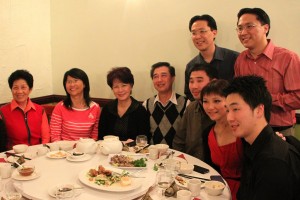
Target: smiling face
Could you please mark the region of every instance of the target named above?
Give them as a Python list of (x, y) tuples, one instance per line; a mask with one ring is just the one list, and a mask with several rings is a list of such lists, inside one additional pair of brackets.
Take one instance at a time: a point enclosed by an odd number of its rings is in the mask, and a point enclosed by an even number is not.
[(83, 91), (85, 87), (85, 86), (82, 80), (77, 78), (74, 78), (70, 76), (67, 76), (66, 83), (65, 82), (66, 88), (66, 89), (68, 93), (71, 97), (79, 96), (83, 96)]
[(199, 71), (195, 71), (191, 72), (189, 82), (189, 88), (192, 94), (194, 99), (199, 100), (200, 100), (200, 95), (203, 88), (211, 81), (209, 77), (207, 75), (205, 71), (201, 70)]
[(262, 25), (261, 23), (254, 14), (244, 14), (239, 18), (238, 23), (238, 28), (244, 29), (240, 32), (238, 32), (238, 38), (245, 48), (247, 48), (251, 50), (258, 49), (263, 49), (262, 45), (265, 45), (267, 38), (266, 34), (269, 30), (269, 26), (268, 24)]
[(203, 96), (203, 101), (202, 99), (203, 105), (203, 107), (205, 111), (210, 118), (212, 120), (217, 121), (226, 119), (227, 111), (225, 99), (225, 97), (223, 97), (217, 94), (211, 93), (212, 94), (207, 94)]
[(164, 66), (163, 66), (155, 69), (153, 73), (153, 79), (152, 77), (153, 84), (155, 88), (158, 92), (159, 93), (165, 93), (170, 92), (172, 91), (172, 87), (175, 77), (172, 77), (169, 71), (168, 67)]
[(260, 119), (265, 116), (264, 115), (263, 111), (263, 107), (264, 106), (260, 105), (258, 107), (253, 110), (251, 108), (243, 99), (240, 95), (236, 93), (231, 93), (233, 94), (229, 94), (226, 98), (227, 114), (227, 120), (230, 125), (231, 128), (233, 133), (235, 137), (245, 138), (246, 141), (252, 143), (261, 130), (257, 130), (260, 124), (259, 123), (259, 119)]
[(18, 104), (23, 106), (27, 104), (27, 100), (32, 90), (29, 87), (27, 83), (24, 79), (17, 79), (19, 80), (15, 80), (13, 83), (11, 91), (12, 91), (13, 98)]
[(128, 83), (124, 83), (118, 79), (114, 79), (113, 82), (112, 89), (115, 96), (119, 101), (125, 101), (129, 99), (131, 94), (132, 89), (132, 85)]
[(196, 48), (201, 52), (201, 51), (205, 51), (211, 48), (215, 45), (214, 42), (214, 38), (216, 37), (217, 31), (218, 30), (211, 30), (211, 29), (208, 25), (207, 21), (202, 20), (198, 20), (193, 23), (191, 27), (191, 34), (192, 40)]

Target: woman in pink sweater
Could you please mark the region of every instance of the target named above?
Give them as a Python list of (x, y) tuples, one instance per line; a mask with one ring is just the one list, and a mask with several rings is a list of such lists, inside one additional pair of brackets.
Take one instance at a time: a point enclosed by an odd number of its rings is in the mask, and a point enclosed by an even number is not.
[(80, 138), (92, 138), (97, 140), (98, 134), (98, 125), (100, 113), (100, 106), (96, 103), (91, 100), (89, 94), (90, 89), (88, 76), (83, 70), (76, 68), (72, 68), (64, 74), (63, 82), (65, 91), (67, 96), (65, 100), (58, 103), (53, 110), (50, 123), (51, 141), (66, 140), (77, 140)]

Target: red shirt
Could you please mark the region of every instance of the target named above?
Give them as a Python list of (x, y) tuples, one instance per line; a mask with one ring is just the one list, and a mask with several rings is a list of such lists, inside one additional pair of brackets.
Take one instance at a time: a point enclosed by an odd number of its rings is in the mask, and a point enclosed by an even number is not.
[(248, 50), (243, 51), (238, 57), (235, 64), (235, 76), (239, 76), (255, 74), (263, 77), (266, 81), (267, 87), (272, 97), (272, 105), (270, 125), (273, 126), (289, 126), (294, 124), (293, 119), (295, 114), (293, 110), (300, 109), (300, 59), (297, 54), (284, 48), (274, 46), (270, 39), (268, 40), (268, 44), (263, 52), (255, 60)]
[(237, 138), (235, 142), (221, 146), (219, 146), (216, 137), (215, 138), (214, 128), (212, 128), (209, 133), (208, 140), (208, 144), (210, 149), (211, 157), (212, 162), (220, 168), (221, 175), (225, 179), (228, 184), (231, 191), (232, 196), (232, 200), (236, 200), (236, 195), (240, 185), (240, 179), (241, 175), (243, 150), (242, 143), (240, 138)]
[(12, 100), (11, 103), (5, 105), (0, 109), (3, 115), (3, 121), (4, 121), (7, 133), (7, 149), (11, 149), (12, 146), (18, 144), (23, 144), (34, 145), (42, 143), (46, 143), (50, 141), (50, 133), (48, 121), (46, 114), (44, 111), (43, 107), (39, 105), (34, 103), (28, 98), (28, 102), (24, 111), (21, 109), (15, 100)]

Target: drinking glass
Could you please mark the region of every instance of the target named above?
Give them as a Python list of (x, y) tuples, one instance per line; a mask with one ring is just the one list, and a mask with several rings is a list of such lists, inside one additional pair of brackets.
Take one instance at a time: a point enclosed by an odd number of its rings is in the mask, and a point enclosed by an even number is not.
[(166, 189), (170, 187), (174, 179), (172, 174), (171, 171), (163, 170), (161, 170), (157, 172), (156, 179), (156, 185), (158, 188), (159, 195), (160, 199), (165, 199), (165, 193)]
[(180, 161), (173, 159), (167, 159), (166, 161), (165, 159), (164, 166), (165, 170), (167, 170), (171, 172), (174, 178), (178, 175), (181, 165)]
[(147, 145), (147, 136), (145, 135), (138, 135), (136, 138), (136, 145), (140, 147), (143, 147)]
[(20, 193), (15, 189), (14, 184), (12, 180), (9, 181), (5, 184), (4, 189), (6, 197), (7, 200), (20, 200), (22, 197), (21, 193)]

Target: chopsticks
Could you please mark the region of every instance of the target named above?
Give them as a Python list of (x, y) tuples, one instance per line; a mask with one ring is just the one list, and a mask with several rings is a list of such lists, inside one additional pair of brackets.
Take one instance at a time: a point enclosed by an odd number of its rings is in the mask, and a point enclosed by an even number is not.
[(212, 179), (209, 179), (198, 177), (187, 175), (183, 174), (179, 174), (177, 175), (181, 176), (185, 178), (192, 179), (192, 178), (199, 179), (205, 181), (209, 181)]
[(31, 158), (26, 158), (28, 157), (18, 155), (14, 153), (9, 152), (5, 152), (6, 155), (8, 155), (16, 157), (22, 157), (27, 160), (31, 160)]
[(134, 153), (138, 153), (150, 146), (152, 144), (149, 144), (139, 150)]

